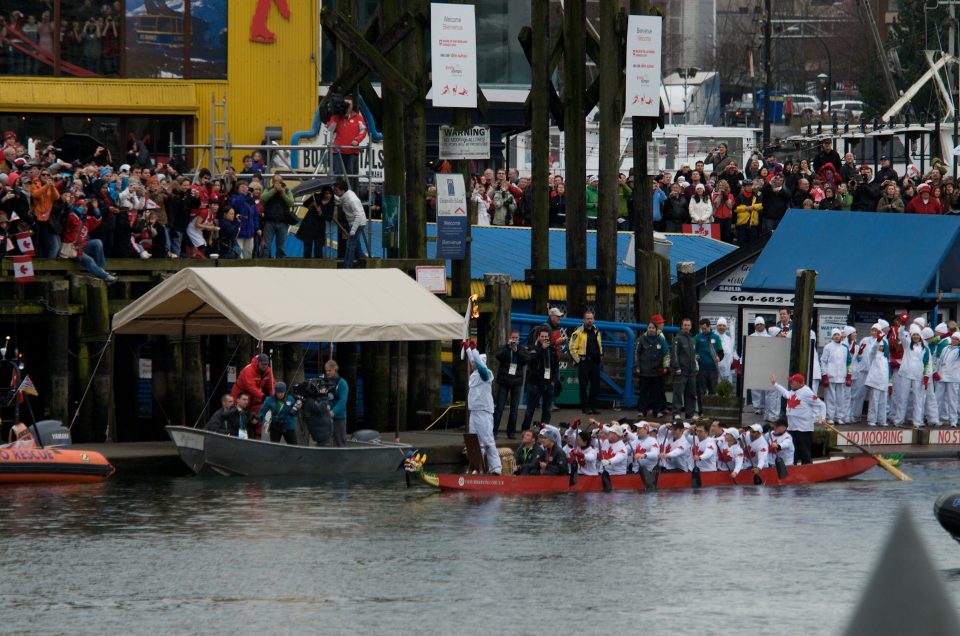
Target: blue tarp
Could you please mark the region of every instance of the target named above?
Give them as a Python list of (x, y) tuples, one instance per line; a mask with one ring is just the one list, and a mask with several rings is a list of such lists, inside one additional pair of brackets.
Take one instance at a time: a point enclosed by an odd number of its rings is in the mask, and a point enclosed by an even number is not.
[[(471, 280), (482, 280), (485, 273), (501, 273), (510, 275), (513, 280), (524, 281), (525, 269), (530, 268), (530, 247), (531, 233), (529, 228), (473, 226), (471, 230)], [(707, 237), (692, 235), (668, 234), (666, 238), (673, 243), (670, 255), (672, 280), (676, 282), (676, 266), (677, 262), (692, 261), (699, 270), (735, 250), (735, 246)], [(553, 229), (549, 231), (550, 268), (564, 269), (566, 265), (566, 235), (564, 230)], [(617, 285), (633, 285), (635, 281), (634, 272), (622, 264), (627, 253), (631, 234), (626, 232), (618, 232)], [(368, 225), (373, 255), (381, 257), (381, 224), (375, 220)], [(587, 266), (592, 269), (596, 263), (596, 231), (587, 231)], [(288, 256), (301, 256), (303, 252), (302, 242), (291, 235), (287, 240), (285, 248)], [(433, 258), (436, 252), (436, 243), (430, 240), (427, 245), (428, 257)], [(427, 236), (436, 237), (436, 224), (430, 222), (427, 226)], [(448, 260), (447, 271), (450, 277), (450, 264)]]
[(960, 216), (940, 216), (890, 213), (789, 210), (765, 247), (742, 285), (743, 290), (787, 292), (795, 290), (797, 269), (817, 270), (816, 290), (818, 294), (899, 298), (914, 298), (933, 290), (937, 273), (941, 272), (940, 289), (951, 289), (960, 283), (960, 271), (949, 264), (958, 262), (957, 238), (960, 231)]

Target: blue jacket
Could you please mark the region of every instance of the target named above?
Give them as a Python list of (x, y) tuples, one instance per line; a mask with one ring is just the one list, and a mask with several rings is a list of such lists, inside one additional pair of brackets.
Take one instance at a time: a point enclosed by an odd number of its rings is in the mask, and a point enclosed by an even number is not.
[(238, 193), (232, 195), (229, 202), (231, 206), (235, 211), (240, 224), (240, 229), (238, 238), (244, 239), (253, 238), (259, 228), (259, 214), (254, 199), (249, 193), (245, 196)]
[(654, 187), (653, 196), (653, 220), (658, 221), (662, 220), (662, 211), (661, 213), (662, 204), (668, 197), (660, 187)]
[(267, 412), (272, 412), (271, 429), (283, 431), (296, 430), (297, 426), (297, 415), (296, 398), (288, 394), (281, 400), (274, 395), (265, 399), (260, 410), (259, 415), (262, 421)]
[(341, 377), (337, 376), (336, 398), (331, 403), (332, 414), (334, 420), (342, 420), (347, 418), (347, 403), (349, 391), (346, 381)]
[[(712, 332), (704, 335), (702, 332), (697, 334), (694, 338), (699, 365), (700, 367), (712, 370), (718, 367), (713, 357), (713, 353), (717, 356), (718, 360), (723, 357), (722, 343), (718, 335)], [(711, 342), (713, 346), (713, 352), (711, 353), (710, 346)]]

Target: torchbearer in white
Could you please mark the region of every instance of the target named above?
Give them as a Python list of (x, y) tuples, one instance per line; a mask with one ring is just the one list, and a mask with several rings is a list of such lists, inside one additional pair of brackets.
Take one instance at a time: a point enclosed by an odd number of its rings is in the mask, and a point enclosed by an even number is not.
[(869, 405), (867, 417), (867, 423), (872, 426), (887, 426), (887, 398), (893, 391), (890, 374), (889, 352), (886, 339), (883, 332), (883, 323), (877, 322), (871, 328), (872, 337), (865, 339), (866, 345), (857, 356), (866, 362), (868, 371), (865, 384), (868, 388), (869, 398)]
[(493, 375), (486, 366), (486, 356), (477, 352), (475, 343), (463, 341), (462, 346), (469, 360), (471, 372), (469, 379), (468, 408), (470, 412), (469, 425), (469, 432), (477, 435), (480, 446), (486, 457), (488, 473), (501, 475), (502, 467), (493, 435), (493, 417), (494, 405), (492, 391)]
[(799, 463), (807, 464), (812, 463), (812, 435), (815, 423), (819, 421), (823, 421), (826, 411), (823, 401), (819, 399), (810, 387), (806, 386), (804, 376), (798, 373), (789, 376), (789, 389), (777, 384), (775, 375), (771, 374), (770, 380), (778, 394), (786, 399), (787, 411), (788, 430), (793, 439), (797, 457)]
[(953, 427), (957, 427), (958, 419), (958, 387), (960, 387), (960, 331), (951, 334), (949, 346), (942, 350), (938, 364), (938, 370), (934, 378), (937, 382), (937, 398), (940, 409), (941, 420), (947, 422)]
[(934, 377), (937, 367), (938, 338), (934, 330), (929, 327), (923, 327), (921, 337), (925, 343), (929, 355), (929, 359), (924, 380), (923, 401), (923, 418), (927, 425), (936, 427), (939, 423), (939, 409), (936, 397), (936, 384)]
[(716, 330), (721, 340), (724, 356), (719, 362), (719, 368), (720, 378), (728, 380), (732, 384), (736, 384), (736, 374), (740, 366), (740, 358), (736, 351), (736, 347), (733, 339), (728, 331), (728, 324), (726, 318), (720, 317), (717, 321), (716, 326)]
[(840, 329), (833, 329), (831, 335), (831, 341), (827, 343), (821, 356), (822, 382), (824, 389), (824, 399), (826, 407), (826, 422), (831, 423), (843, 423), (849, 400), (849, 388), (852, 383), (851, 363), (852, 357), (846, 344), (842, 341), (843, 335)]

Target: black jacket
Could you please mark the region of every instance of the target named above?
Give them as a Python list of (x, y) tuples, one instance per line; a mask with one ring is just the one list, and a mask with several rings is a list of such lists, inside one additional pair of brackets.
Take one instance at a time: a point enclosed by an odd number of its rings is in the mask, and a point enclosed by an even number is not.
[(814, 172), (819, 172), (821, 167), (831, 162), (835, 168), (842, 166), (842, 160), (838, 153), (835, 149), (831, 149), (828, 153), (822, 150), (817, 154), (814, 160), (813, 165)]
[[(526, 381), (528, 385), (544, 386), (555, 382), (558, 378), (559, 366), (559, 362), (553, 342), (546, 348), (535, 345), (528, 350), (529, 358), (527, 364), (527, 372)], [(549, 379), (545, 379), (545, 371), (548, 367), (550, 370)]]
[[(520, 386), (523, 382), (523, 374), (525, 370), (526, 364), (531, 355), (528, 351), (519, 346), (514, 352), (509, 345), (505, 345), (496, 352), (495, 357), (498, 363), (496, 377), (495, 379), (498, 386)], [(511, 363), (517, 365), (515, 374), (511, 375), (509, 372)]]
[(779, 191), (775, 191), (770, 184), (765, 184), (762, 190), (762, 202), (763, 206), (762, 215), (763, 219), (782, 220), (791, 203), (791, 194), (785, 187), (781, 187)]
[(877, 205), (882, 195), (879, 182), (875, 180), (868, 183), (859, 183), (853, 193), (853, 199), (851, 209), (853, 211), (876, 211)]
[(241, 412), (235, 404), (229, 410), (218, 409), (207, 423), (206, 430), (226, 435), (237, 437), (240, 427), (242, 426), (247, 430), (248, 435), (252, 437), (255, 430), (255, 424), (251, 421), (251, 415), (249, 411)]
[(545, 457), (544, 449), (539, 443), (534, 443), (533, 447), (527, 447), (523, 445), (517, 448), (514, 455), (516, 467), (515, 474), (539, 474), (539, 461)]
[(696, 352), (696, 346), (692, 334), (685, 334), (681, 332), (676, 334), (671, 353), (671, 370), (675, 372), (678, 369), (682, 371), (684, 375), (693, 375), (697, 373)]
[(661, 210), (663, 220), (676, 223), (689, 223), (689, 218), (688, 203), (684, 197), (681, 195), (676, 198), (670, 197), (663, 201)]
[(644, 332), (637, 337), (635, 360), (639, 376), (644, 377), (654, 377), (659, 375), (659, 369), (663, 368), (663, 358), (667, 351), (665, 351), (666, 345), (661, 335), (649, 336)]

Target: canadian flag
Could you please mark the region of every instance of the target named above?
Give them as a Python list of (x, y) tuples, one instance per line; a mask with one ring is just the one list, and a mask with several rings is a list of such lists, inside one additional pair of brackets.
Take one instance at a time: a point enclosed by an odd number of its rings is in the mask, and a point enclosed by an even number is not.
[(30, 233), (26, 232), (15, 234), (17, 245), (21, 253), (25, 256), (35, 256), (35, 247)]
[(24, 283), (33, 282), (35, 279), (34, 270), (31, 257), (29, 256), (14, 256), (12, 257), (14, 269), (15, 281), (19, 283)]
[(719, 240), (720, 238), (720, 229), (719, 224), (684, 224), (682, 228), (684, 233), (688, 234), (692, 234), (709, 237)]

